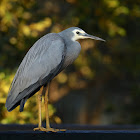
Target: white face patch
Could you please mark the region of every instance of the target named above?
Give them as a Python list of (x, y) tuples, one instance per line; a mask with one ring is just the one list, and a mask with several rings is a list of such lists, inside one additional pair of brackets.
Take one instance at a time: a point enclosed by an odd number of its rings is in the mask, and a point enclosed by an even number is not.
[(74, 35), (72, 39), (74, 41), (78, 40), (79, 39), (83, 39), (87, 37), (83, 37), (83, 36), (79, 34), (84, 34), (85, 32), (85, 31), (77, 29), (75, 29), (72, 31), (74, 34)]

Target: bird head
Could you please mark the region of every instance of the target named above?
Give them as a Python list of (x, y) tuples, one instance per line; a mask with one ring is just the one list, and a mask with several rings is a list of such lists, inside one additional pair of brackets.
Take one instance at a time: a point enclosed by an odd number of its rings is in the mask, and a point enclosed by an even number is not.
[(105, 40), (95, 36), (87, 34), (85, 31), (77, 27), (71, 27), (73, 28), (72, 31), (73, 35), (72, 40), (75, 41), (81, 39), (87, 39), (88, 38), (96, 40), (105, 41)]

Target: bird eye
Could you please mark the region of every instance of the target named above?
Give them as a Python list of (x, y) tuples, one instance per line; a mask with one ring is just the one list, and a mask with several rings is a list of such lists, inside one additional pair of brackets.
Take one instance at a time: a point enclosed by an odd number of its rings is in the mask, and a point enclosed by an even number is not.
[(76, 34), (79, 34), (81, 32), (77, 31)]

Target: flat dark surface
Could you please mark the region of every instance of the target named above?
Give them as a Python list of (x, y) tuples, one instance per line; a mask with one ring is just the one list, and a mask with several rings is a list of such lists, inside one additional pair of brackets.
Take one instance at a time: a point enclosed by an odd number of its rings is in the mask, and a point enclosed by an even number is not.
[(37, 126), (33, 125), (0, 125), (0, 140), (17, 140), (15, 139), (22, 140), (46, 140), (58, 140), (56, 139), (67, 140), (78, 139), (82, 140), (86, 139), (101, 140), (140, 140), (140, 125), (120, 125), (102, 126), (83, 125), (52, 125), (52, 127), (57, 128), (65, 128), (68, 130), (64, 132), (59, 132), (55, 133), (51, 132), (45, 132), (33, 131), (32, 129)]

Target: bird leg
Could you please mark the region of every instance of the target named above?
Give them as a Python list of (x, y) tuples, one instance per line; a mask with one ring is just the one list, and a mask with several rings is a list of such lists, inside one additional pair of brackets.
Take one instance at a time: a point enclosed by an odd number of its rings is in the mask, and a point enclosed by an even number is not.
[[(40, 95), (40, 92), (38, 96), (39, 112), (38, 116), (39, 118), (39, 123), (37, 128), (34, 128), (34, 131), (39, 130), (37, 131), (41, 131), (50, 132), (48, 131), (54, 132), (63, 131), (67, 131), (64, 129), (55, 129), (50, 127), (49, 118), (48, 102), (49, 87), (49, 84), (48, 82), (48, 86), (44, 86), (43, 89), (41, 88), (42, 91)], [(44, 99), (45, 109), (46, 125), (46, 128), (42, 127), (41, 116), (41, 109), (42, 95), (44, 95)]]
[(49, 118), (49, 112), (48, 107), (48, 103), (49, 99), (48, 101), (49, 89), (50, 83), (47, 84), (49, 85), (45, 87), (44, 86), (45, 92), (46, 90), (44, 99), (45, 109), (46, 123), (46, 132), (51, 131), (52, 132), (65, 131), (67, 130), (63, 129), (55, 129), (50, 127)]
[(44, 98), (45, 110), (46, 124), (46, 128), (50, 128), (49, 117), (48, 103), (49, 99), (48, 101), (49, 88), (49, 82), (48, 85), (48, 89), (47, 86), (43, 88), (46, 88), (48, 90), (46, 90)]
[(44, 88), (46, 92), (45, 93), (44, 98), (45, 110), (46, 124), (46, 132), (50, 131), (55, 132), (59, 131), (58, 130), (50, 127), (49, 118), (49, 112), (48, 107), (48, 103), (49, 99), (48, 101), (49, 89), (49, 82), (47, 87), (46, 85)]
[(42, 123), (41, 114), (41, 107), (42, 109), (41, 105), (42, 101), (43, 87), (42, 86), (38, 94), (38, 110), (39, 108), (38, 115), (38, 119), (39, 123), (38, 121), (38, 127), (33, 129), (34, 131), (38, 130), (39, 131), (44, 131), (45, 129), (46, 128), (42, 127)]
[(50, 83), (48, 83), (48, 87), (46, 91), (44, 99), (45, 107), (45, 111), (46, 115), (45, 113), (46, 117), (46, 131), (58, 132), (59, 131), (67, 131), (64, 129), (55, 129), (50, 127), (49, 118), (49, 114), (48, 105), (48, 101), (49, 89)]

